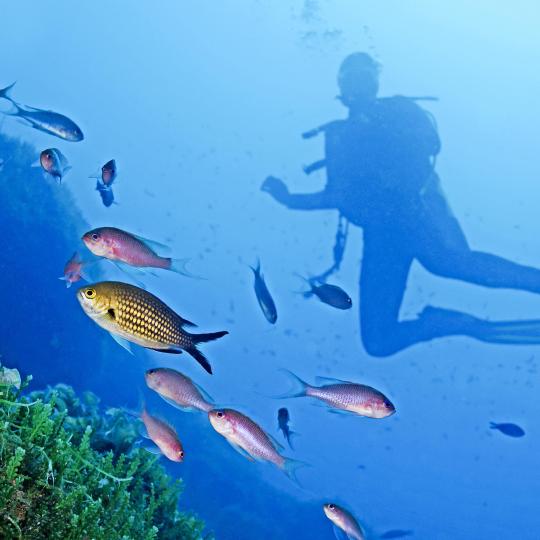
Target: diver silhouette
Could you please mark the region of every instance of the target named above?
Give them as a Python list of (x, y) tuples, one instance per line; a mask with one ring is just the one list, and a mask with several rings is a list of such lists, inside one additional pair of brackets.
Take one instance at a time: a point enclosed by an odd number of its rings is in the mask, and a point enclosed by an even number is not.
[[(540, 320), (490, 322), (458, 311), (428, 306), (414, 319), (400, 321), (399, 313), (411, 264), (416, 259), (425, 269), (436, 275), (494, 288), (508, 288), (540, 293), (540, 270), (518, 264), (497, 256), (471, 249), (442, 192), (439, 178), (435, 171), (435, 159), (440, 150), (440, 141), (433, 118), (415, 102), (421, 99), (399, 96), (378, 98), (380, 65), (365, 53), (352, 53), (342, 62), (338, 74), (339, 98), (349, 113), (346, 119), (333, 121), (304, 134), (305, 139), (324, 132), (325, 138), (325, 158), (304, 169), (306, 173), (326, 167), (326, 188), (320, 192), (307, 194), (291, 194), (280, 179), (269, 176), (260, 188), (286, 207), (301, 210), (336, 209), (340, 211), (340, 229), (343, 218), (363, 229), (363, 254), (360, 279), (360, 325), (362, 342), (367, 352), (374, 356), (389, 356), (413, 344), (444, 336), (464, 335), (488, 342), (523, 344), (540, 343)], [(325, 280), (339, 265), (344, 247), (344, 236), (338, 229), (334, 254), (335, 264), (317, 279)]]

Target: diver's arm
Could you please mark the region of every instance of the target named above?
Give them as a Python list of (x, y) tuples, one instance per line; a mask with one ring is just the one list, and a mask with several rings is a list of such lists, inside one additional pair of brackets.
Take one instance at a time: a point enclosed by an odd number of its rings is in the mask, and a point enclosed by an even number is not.
[(311, 210), (334, 209), (336, 206), (329, 194), (326, 190), (314, 193), (306, 194), (291, 194), (284, 183), (279, 179), (271, 176), (266, 178), (260, 189), (267, 192), (278, 202), (290, 209), (307, 210)]

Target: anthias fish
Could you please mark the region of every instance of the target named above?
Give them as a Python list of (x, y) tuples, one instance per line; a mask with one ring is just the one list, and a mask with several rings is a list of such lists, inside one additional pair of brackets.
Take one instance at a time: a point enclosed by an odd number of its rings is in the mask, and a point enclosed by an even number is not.
[(80, 256), (78, 252), (75, 252), (65, 265), (64, 270), (64, 275), (58, 279), (66, 281), (66, 287), (69, 288), (73, 283), (77, 282), (82, 279), (85, 279), (82, 274), (82, 268), (84, 263)]
[(114, 227), (100, 227), (92, 230), (84, 234), (82, 239), (86, 246), (94, 255), (106, 258), (112, 261), (121, 263), (140, 268), (156, 268), (170, 270), (188, 277), (196, 277), (185, 270), (186, 259), (182, 260), (159, 256), (154, 249), (167, 249), (167, 247), (152, 241), (137, 236), (133, 234)]
[(176, 432), (169, 424), (162, 420), (151, 415), (143, 408), (141, 415), (141, 419), (145, 426), (148, 438), (154, 443), (163, 455), (172, 461), (177, 462), (182, 462), (184, 458), (184, 450)]
[(254, 274), (254, 288), (257, 300), (264, 315), (270, 324), (274, 324), (277, 320), (277, 310), (273, 299), (268, 289), (261, 271), (260, 261), (258, 261), (256, 268), (250, 267)]
[(60, 182), (65, 175), (71, 168), (66, 158), (61, 151), (55, 148), (49, 148), (41, 152), (39, 161), (42, 168), (46, 173)]
[(197, 348), (197, 344), (214, 340), (226, 335), (228, 331), (198, 334), (192, 334), (185, 331), (183, 326), (196, 326), (180, 316), (154, 295), (138, 287), (126, 283), (109, 281), (98, 283), (79, 289), (77, 297), (85, 313), (100, 326), (109, 332), (123, 346), (129, 347), (124, 341), (132, 342), (146, 348), (168, 353), (180, 353), (184, 350), (200, 363), (208, 373), (212, 373), (211, 366), (205, 357)]
[(296, 388), (290, 392), (280, 397), (287, 398), (307, 396), (315, 398), (323, 402), (336, 411), (349, 412), (358, 415), (378, 419), (385, 418), (395, 413), (395, 407), (385, 395), (371, 386), (335, 379), (319, 377), (318, 379), (327, 383), (320, 386), (309, 385), (290, 371), (282, 370), (290, 375), (296, 384)]
[(146, 383), (148, 387), (156, 392), (166, 401), (175, 407), (185, 411), (191, 411), (198, 410), (207, 412), (214, 407), (208, 395), (187, 376), (173, 369), (167, 368), (156, 368), (146, 371), (145, 376)]
[[(344, 533), (351, 540), (365, 540), (366, 538), (365, 534), (361, 526), (350, 512), (334, 503), (328, 503), (323, 505), (323, 509), (326, 516), (333, 524), (338, 529)], [(336, 531), (336, 537), (340, 538), (339, 532)]]
[(102, 202), (105, 207), (110, 207), (114, 202), (114, 194), (111, 187), (104, 185), (99, 179), (96, 184), (96, 189), (99, 193), (101, 197)]
[(211, 409), (208, 414), (211, 424), (217, 432), (223, 436), (238, 452), (251, 461), (257, 460), (270, 462), (280, 468), (290, 477), (294, 479), (294, 474), (297, 467), (303, 465), (299, 462), (282, 456), (278, 451), (282, 447), (267, 434), (260, 426), (247, 416), (233, 409)]
[(293, 433), (290, 429), (288, 424), (290, 419), (289, 413), (287, 408), (280, 408), (278, 411), (278, 427), (282, 432), (290, 447), (292, 450), (291, 437)]
[(114, 159), (112, 159), (103, 166), (101, 170), (101, 180), (105, 186), (111, 186), (117, 176), (117, 170), (116, 163)]
[(10, 91), (13, 87), (15, 83), (0, 90), (0, 96), (10, 101), (15, 108), (14, 112), (5, 112), (4, 114), (17, 117), (25, 121), (31, 127), (41, 131), (58, 137), (67, 141), (77, 142), (83, 140), (84, 136), (81, 129), (69, 118), (61, 114), (52, 111), (48, 111), (22, 105), (14, 101), (10, 96)]
[(525, 435), (525, 431), (519, 426), (515, 424), (511, 423), (500, 423), (490, 422), (490, 429), (495, 429), (508, 436), (516, 438), (522, 437)]

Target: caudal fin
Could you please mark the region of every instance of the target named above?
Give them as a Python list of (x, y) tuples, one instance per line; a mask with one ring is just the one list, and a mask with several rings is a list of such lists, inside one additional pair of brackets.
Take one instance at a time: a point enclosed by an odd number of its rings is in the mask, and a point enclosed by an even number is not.
[(299, 397), (306, 395), (306, 391), (309, 386), (308, 384), (293, 373), (287, 369), (281, 368), (280, 370), (288, 375), (293, 385), (288, 392), (272, 397), (276, 399), (281, 399)]
[(310, 464), (300, 461), (289, 458), (285, 458), (285, 460), (283, 464), (282, 469), (289, 478), (299, 486), (300, 486), (298, 479), (296, 474), (298, 469), (304, 467), (308, 467)]
[(174, 272), (190, 278), (202, 280), (207, 279), (196, 275), (188, 271), (186, 267), (190, 259), (170, 259), (170, 265), (169, 269)]
[(0, 97), (3, 98), (7, 99), (10, 101), (12, 101), (12, 99), (9, 95), (11, 90), (16, 83), (17, 82), (15, 82), (10, 85), (9, 86), (2, 89), (0, 89)]
[(191, 334), (192, 339), (194, 344), (186, 350), (209, 374), (212, 374), (212, 369), (210, 364), (202, 352), (198, 350), (196, 346), (197, 344), (212, 341), (222, 337), (228, 334), (228, 331), (221, 331), (217, 332), (198, 334)]

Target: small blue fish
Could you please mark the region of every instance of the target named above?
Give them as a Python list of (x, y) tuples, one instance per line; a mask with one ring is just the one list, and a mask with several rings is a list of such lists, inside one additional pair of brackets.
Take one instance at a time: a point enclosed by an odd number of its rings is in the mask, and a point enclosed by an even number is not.
[(395, 530), (390, 530), (381, 535), (380, 536), (379, 538), (387, 540), (391, 539), (400, 538), (413, 535), (413, 531), (411, 530), (407, 530), (393, 529)]
[(289, 445), (292, 450), (293, 448), (291, 442), (291, 436), (295, 433), (290, 430), (288, 423), (290, 419), (289, 413), (287, 408), (280, 408), (278, 412), (278, 427), (282, 432)]
[(498, 423), (490, 422), (490, 429), (495, 429), (508, 436), (516, 438), (522, 437), (525, 435), (525, 431), (519, 426), (515, 424), (511, 423)]
[(261, 272), (261, 266), (259, 260), (256, 268), (250, 266), (254, 274), (254, 288), (257, 299), (263, 313), (266, 318), (272, 325), (277, 321), (277, 312), (275, 304), (264, 280), (264, 278)]
[(16, 117), (24, 121), (31, 127), (38, 130), (58, 137), (65, 140), (75, 142), (84, 140), (84, 136), (81, 130), (72, 120), (65, 116), (55, 112), (43, 110), (19, 104), (12, 99), (9, 94), (15, 83), (9, 86), (0, 90), (0, 97), (9, 100), (15, 108), (15, 112), (4, 112), (5, 115)]
[(98, 180), (96, 185), (96, 189), (99, 193), (101, 197), (103, 203), (105, 207), (110, 207), (114, 202), (114, 195), (111, 187), (104, 184)]
[(305, 299), (313, 296), (317, 296), (321, 302), (341, 310), (346, 310), (352, 308), (352, 300), (348, 294), (344, 290), (337, 286), (324, 283), (319, 285), (316, 284), (316, 281), (307, 279), (297, 274), (302, 279), (310, 286), (310, 291), (302, 293)]

